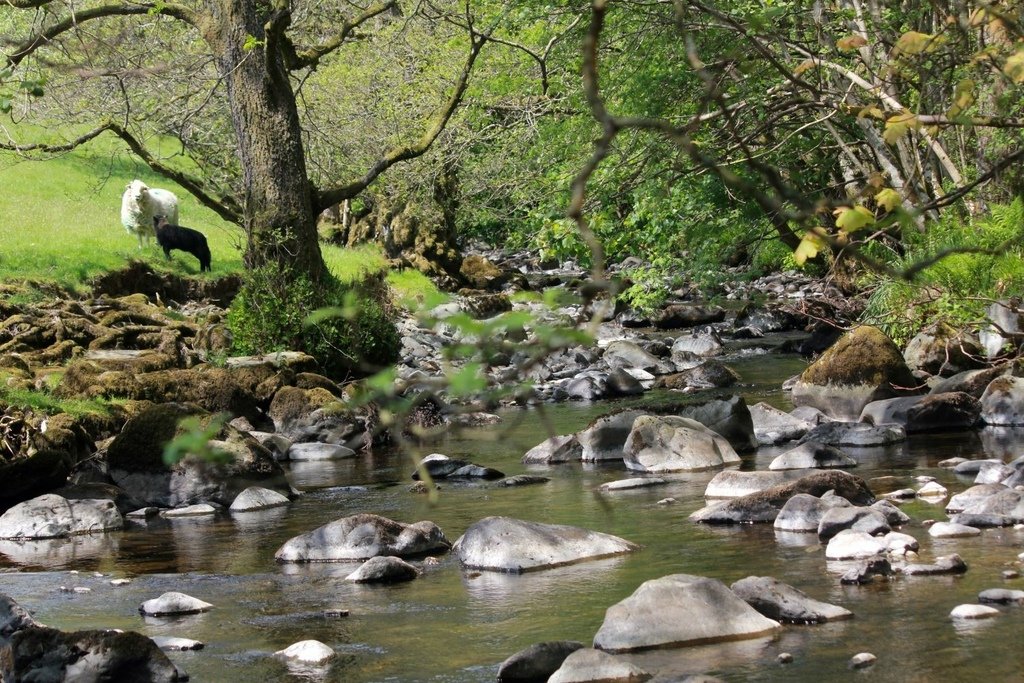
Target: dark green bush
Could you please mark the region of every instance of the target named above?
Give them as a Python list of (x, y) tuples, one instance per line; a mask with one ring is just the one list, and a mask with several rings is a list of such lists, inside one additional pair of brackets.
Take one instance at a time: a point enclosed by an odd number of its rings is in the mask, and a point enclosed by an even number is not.
[(304, 351), (317, 359), (324, 374), (337, 379), (367, 375), (396, 360), (401, 341), (394, 324), (389, 292), (383, 272), (373, 273), (356, 282), (344, 284), (333, 278), (314, 284), (307, 275), (273, 265), (269, 265), (248, 272), (240, 292), (228, 314), (228, 325), (232, 332), (235, 352), (243, 354), (265, 353), (282, 350)]

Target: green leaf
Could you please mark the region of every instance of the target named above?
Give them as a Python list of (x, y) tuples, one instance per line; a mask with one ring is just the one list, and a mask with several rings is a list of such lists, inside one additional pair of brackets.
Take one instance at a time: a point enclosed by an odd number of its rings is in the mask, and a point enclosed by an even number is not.
[(943, 36), (939, 36), (912, 31), (908, 31), (899, 38), (894, 46), (894, 52), (906, 55), (915, 55), (933, 51), (942, 45), (947, 39)]
[(876, 194), (874, 198), (876, 203), (887, 211), (890, 212), (902, 204), (901, 198), (898, 192), (890, 188), (885, 188)]
[(794, 251), (793, 257), (795, 264), (802, 266), (809, 259), (813, 259), (821, 249), (825, 248), (826, 244), (821, 235), (825, 232), (822, 228), (817, 227), (804, 233), (803, 237), (800, 243)]
[(247, 35), (243, 43), (242, 47), (244, 51), (248, 52), (264, 45), (264, 41), (258, 39), (251, 35)]
[(1014, 54), (1008, 57), (1003, 68), (1004, 73), (1015, 83), (1024, 83), (1024, 49), (1020, 49)]
[(9, 98), (0, 96), (0, 112), (5, 113), (9, 113), (12, 108), (12, 100)]
[(837, 227), (849, 233), (853, 233), (875, 222), (874, 214), (868, 209), (860, 204), (852, 208), (846, 207), (841, 207), (835, 210), (834, 215), (837, 217), (836, 222)]
[(919, 122), (917, 118), (914, 114), (907, 112), (903, 112), (893, 116), (886, 120), (883, 138), (887, 144), (893, 145), (911, 130), (919, 128)]
[(452, 396), (459, 397), (471, 396), (482, 391), (487, 385), (487, 380), (482, 373), (482, 367), (480, 363), (473, 362), (468, 364), (460, 370), (449, 376), (449, 392)]

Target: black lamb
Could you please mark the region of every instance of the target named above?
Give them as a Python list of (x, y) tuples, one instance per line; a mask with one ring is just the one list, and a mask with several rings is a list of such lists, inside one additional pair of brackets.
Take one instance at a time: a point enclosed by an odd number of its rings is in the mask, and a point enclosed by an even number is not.
[(167, 258), (170, 259), (171, 250), (175, 249), (185, 251), (192, 254), (199, 260), (201, 271), (211, 271), (211, 256), (206, 237), (199, 231), (183, 226), (168, 223), (165, 216), (155, 216), (154, 220), (157, 242), (163, 249)]

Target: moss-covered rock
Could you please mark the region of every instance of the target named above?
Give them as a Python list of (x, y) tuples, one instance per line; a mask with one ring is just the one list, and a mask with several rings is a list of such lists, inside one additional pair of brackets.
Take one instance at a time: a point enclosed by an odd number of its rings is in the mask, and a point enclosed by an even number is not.
[(277, 432), (289, 433), (295, 424), (307, 417), (316, 410), (339, 405), (339, 397), (322, 387), (315, 387), (307, 389), (291, 386), (281, 388), (275, 395), (271, 403), (268, 414), (273, 421)]
[(793, 402), (798, 406), (812, 406), (837, 419), (856, 420), (867, 403), (877, 400), (916, 393), (917, 383), (897, 346), (878, 328), (866, 325), (857, 327), (844, 335), (801, 374), (793, 389)]

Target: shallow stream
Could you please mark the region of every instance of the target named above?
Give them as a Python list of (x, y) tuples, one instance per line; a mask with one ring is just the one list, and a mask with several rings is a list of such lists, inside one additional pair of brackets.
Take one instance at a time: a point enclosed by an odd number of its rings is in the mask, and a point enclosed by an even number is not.
[[(815, 535), (776, 533), (771, 526), (709, 527), (688, 522), (687, 515), (704, 505), (703, 490), (714, 473), (683, 475), (664, 486), (605, 494), (597, 492), (602, 483), (631, 476), (620, 466), (564, 465), (541, 469), (520, 464), (521, 454), (547, 437), (547, 423), (557, 434), (573, 432), (617, 404), (606, 402), (591, 405), (567, 404), (504, 413), (504, 425), (462, 432), (423, 450), (461, 457), (513, 474), (536, 473), (551, 477), (547, 484), (515, 488), (445, 485), (436, 503), (409, 491), (410, 455), (391, 452), (331, 463), (294, 463), (289, 470), (295, 485), (308, 493), (286, 509), (204, 519), (162, 520), (102, 536), (20, 544), (0, 541), (0, 588), (33, 612), (38, 621), (66, 630), (106, 627), (193, 638), (207, 643), (204, 650), (168, 654), (198, 682), (345, 681), (493, 681), (501, 660), (538, 640), (573, 639), (589, 643), (609, 606), (632, 593), (643, 581), (678, 572), (710, 576), (729, 583), (749, 575), (771, 575), (818, 598), (851, 609), (856, 618), (827, 625), (786, 627), (779, 637), (661, 651), (633, 657), (665, 682), (689, 673), (709, 673), (731, 681), (822, 681), (868, 676), (879, 681), (1024, 681), (1024, 664), (1019, 645), (1024, 626), (1024, 607), (1002, 607), (1000, 617), (966, 625), (951, 622), (948, 612), (958, 604), (975, 602), (979, 590), (995, 587), (1024, 588), (1024, 579), (1004, 580), (1001, 575), (1024, 549), (1024, 530), (988, 530), (975, 539), (931, 540), (920, 521), (946, 518), (942, 505), (916, 501), (902, 506), (914, 521), (903, 530), (921, 541), (921, 561), (958, 551), (971, 568), (961, 577), (902, 577), (864, 587), (841, 586), (838, 578), (845, 567), (828, 565)], [(272, 555), (286, 539), (337, 518), (371, 511), (404, 522), (432, 519), (453, 542), (471, 523), (491, 514), (574, 525), (618, 535), (645, 546), (629, 556), (520, 575), (466, 572), (451, 555), (424, 566), (423, 576), (410, 583), (388, 587), (354, 585), (342, 580), (357, 564), (278, 565)], [(955, 494), (972, 483), (936, 466), (944, 457), (1016, 457), (1021, 435), (967, 434), (917, 436), (896, 448), (849, 450), (862, 463), (854, 472), (868, 480), (876, 494), (913, 485), (914, 475), (934, 475)], [(742, 375), (748, 404), (763, 400), (788, 408), (778, 386), (804, 364), (795, 357), (759, 354), (729, 362)], [(209, 613), (176, 619), (142, 618), (137, 605), (168, 590), (180, 590), (216, 605)], [(327, 669), (290, 669), (270, 656), (275, 651), (307, 638), (322, 640), (341, 654)], [(864, 672), (847, 669), (849, 657), (865, 650), (878, 656), (877, 664)], [(743, 469), (765, 469), (778, 449), (745, 456)], [(111, 587), (110, 578), (132, 577), (128, 586)], [(781, 651), (795, 655), (791, 664), (776, 663)], [(91, 587), (90, 593), (61, 592), (61, 587)], [(673, 505), (656, 504), (669, 496), (679, 501)]]

